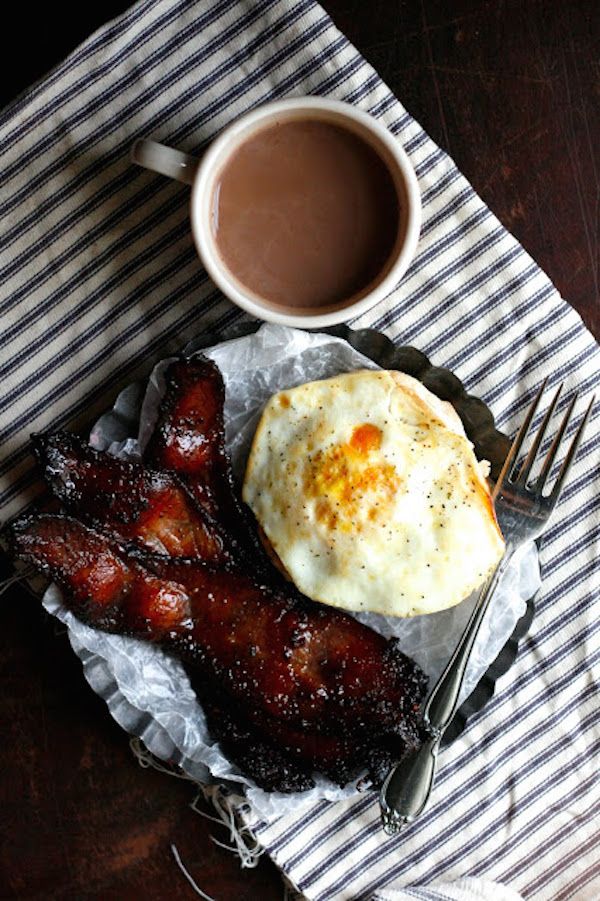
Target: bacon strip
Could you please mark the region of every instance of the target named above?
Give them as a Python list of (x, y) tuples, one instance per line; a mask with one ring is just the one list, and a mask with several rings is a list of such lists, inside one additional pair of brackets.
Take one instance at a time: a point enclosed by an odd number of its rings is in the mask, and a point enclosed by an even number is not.
[[(417, 666), (385, 639), (349, 616), (260, 584), (239, 570), (212, 567), (197, 561), (180, 561), (128, 549), (113, 539), (67, 516), (43, 515), (23, 518), (11, 526), (13, 551), (51, 576), (66, 592), (66, 602), (79, 618), (101, 629), (155, 641), (194, 666), (210, 690), (224, 692), (269, 744), (328, 772), (337, 770), (346, 780), (349, 770), (357, 771), (369, 764), (373, 750), (400, 756), (405, 746), (418, 742), (417, 716), (427, 680)], [(309, 751), (303, 732), (310, 732)]]
[(145, 457), (150, 464), (158, 468), (176, 472), (183, 477), (197, 501), (212, 515), (216, 515), (228, 500), (229, 466), (225, 448), (223, 409), (224, 401), (224, 384), (218, 367), (204, 356), (174, 361), (165, 373), (166, 389), (155, 428), (145, 452)]
[(119, 537), (147, 547), (154, 552), (175, 556), (196, 557), (216, 564), (231, 562), (235, 557), (224, 530), (201, 509), (174, 475), (149, 469), (139, 463), (122, 461), (108, 454), (95, 451), (75, 435), (60, 433), (33, 436), (34, 448), (45, 479), (54, 494), (68, 510), (93, 523), (99, 523)]
[(197, 502), (221, 523), (228, 533), (246, 552), (247, 562), (279, 581), (277, 574), (265, 553), (257, 533), (254, 519), (238, 498), (226, 449), (223, 410), (225, 391), (221, 373), (216, 364), (204, 357), (176, 360), (165, 372), (166, 389), (160, 408), (157, 422), (144, 456), (151, 466), (177, 473), (185, 483)]

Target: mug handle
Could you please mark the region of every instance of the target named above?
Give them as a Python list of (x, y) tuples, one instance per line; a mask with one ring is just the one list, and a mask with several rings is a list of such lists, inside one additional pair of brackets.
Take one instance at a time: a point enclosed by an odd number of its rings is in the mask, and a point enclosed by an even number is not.
[(192, 184), (200, 161), (194, 157), (152, 140), (148, 139), (138, 139), (133, 146), (131, 152), (131, 158), (134, 163), (155, 172), (187, 184)]

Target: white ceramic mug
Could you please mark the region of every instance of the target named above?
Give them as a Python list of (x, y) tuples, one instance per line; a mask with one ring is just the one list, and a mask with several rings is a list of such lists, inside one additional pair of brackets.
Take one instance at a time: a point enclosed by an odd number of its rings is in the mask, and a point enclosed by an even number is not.
[[(305, 328), (315, 328), (333, 325), (356, 317), (365, 312), (390, 293), (400, 280), (414, 256), (421, 226), (421, 200), (416, 175), (398, 140), (380, 123), (368, 114), (349, 104), (317, 97), (303, 97), (283, 100), (261, 106), (233, 122), (213, 141), (200, 159), (147, 139), (138, 139), (132, 150), (132, 160), (139, 165), (192, 186), (190, 212), (192, 232), (199, 255), (211, 279), (231, 301), (257, 318), (280, 324)], [(231, 154), (248, 138), (258, 130), (287, 118), (299, 117), (326, 120), (356, 133), (374, 147), (388, 168), (400, 199), (401, 218), (398, 236), (384, 275), (362, 296), (332, 310), (303, 313), (291, 308), (276, 307), (242, 285), (228, 269), (219, 254), (212, 228), (212, 200), (215, 183)]]

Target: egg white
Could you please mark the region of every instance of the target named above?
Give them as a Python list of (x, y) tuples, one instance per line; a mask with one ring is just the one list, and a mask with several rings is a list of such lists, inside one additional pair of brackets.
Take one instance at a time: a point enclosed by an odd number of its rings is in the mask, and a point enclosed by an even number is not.
[(303, 385), (274, 395), (266, 406), (256, 432), (246, 470), (243, 495), (287, 573), (300, 590), (314, 600), (353, 611), (368, 611), (397, 616), (410, 616), (438, 611), (459, 603), (478, 586), (501, 557), (504, 547), (486, 480), (486, 465), (478, 462), (455, 411), (416, 380), (399, 372), (365, 370)]

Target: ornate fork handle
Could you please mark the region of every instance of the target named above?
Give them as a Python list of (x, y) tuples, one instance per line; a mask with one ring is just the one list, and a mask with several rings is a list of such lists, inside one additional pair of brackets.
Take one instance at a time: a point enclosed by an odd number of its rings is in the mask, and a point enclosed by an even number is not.
[(489, 604), (516, 548), (507, 543), (505, 553), (498, 565), (483, 587), (466, 628), (449, 662), (434, 688), (425, 707), (423, 721), (427, 737), (419, 749), (406, 757), (390, 771), (381, 789), (380, 800), (383, 828), (387, 834), (394, 834), (419, 816), (427, 804), (433, 785), (439, 748), (445, 730), (451, 721), (457, 709), (460, 692), (470, 655)]

